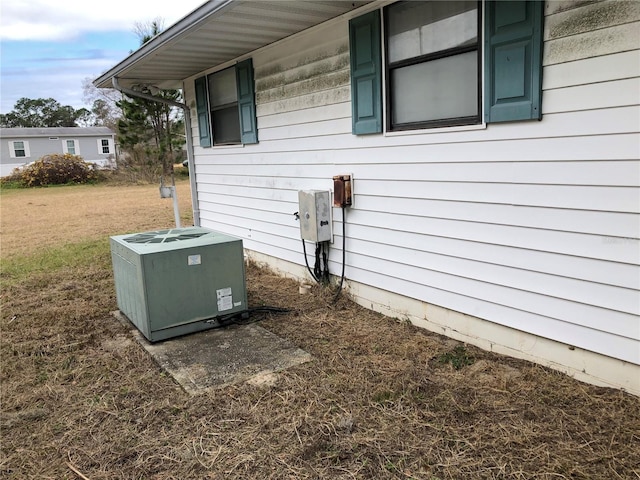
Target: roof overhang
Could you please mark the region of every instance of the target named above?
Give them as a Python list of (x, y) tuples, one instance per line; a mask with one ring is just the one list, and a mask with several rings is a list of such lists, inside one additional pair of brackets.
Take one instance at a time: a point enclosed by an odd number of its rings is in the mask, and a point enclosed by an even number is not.
[(182, 80), (205, 70), (225, 63), (243, 55), (346, 13), (372, 1), (370, 0), (330, 0), (322, 1), (300, 0), (210, 0), (145, 44), (111, 69), (104, 73), (92, 83), (99, 88), (112, 88), (112, 78), (117, 77), (121, 86), (132, 88), (141, 85), (153, 86), (160, 89), (182, 88)]
[(82, 137), (89, 136), (94, 137), (115, 136), (115, 132), (106, 127), (4, 127), (0, 129), (0, 138), (10, 137), (15, 138), (50, 137), (54, 136), (59, 137), (67, 136), (72, 137)]

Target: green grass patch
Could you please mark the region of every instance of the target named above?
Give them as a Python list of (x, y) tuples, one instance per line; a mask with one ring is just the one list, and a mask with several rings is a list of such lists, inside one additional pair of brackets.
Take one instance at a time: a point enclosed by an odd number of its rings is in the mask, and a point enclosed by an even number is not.
[(460, 345), (455, 347), (452, 351), (442, 354), (438, 356), (438, 362), (443, 364), (448, 363), (452, 365), (455, 370), (459, 370), (465, 366), (472, 365), (475, 361), (474, 357), (470, 356), (466, 350), (464, 346)]
[(19, 180), (14, 180), (10, 179), (8, 180), (0, 180), (0, 194), (1, 192), (5, 192), (8, 190), (14, 190), (24, 188), (23, 186)]
[(33, 275), (53, 272), (65, 268), (74, 268), (101, 264), (108, 268), (111, 260), (108, 239), (101, 239), (69, 244), (55, 248), (44, 249), (36, 254), (0, 260), (0, 269), (2, 280), (5, 285), (21, 281)]

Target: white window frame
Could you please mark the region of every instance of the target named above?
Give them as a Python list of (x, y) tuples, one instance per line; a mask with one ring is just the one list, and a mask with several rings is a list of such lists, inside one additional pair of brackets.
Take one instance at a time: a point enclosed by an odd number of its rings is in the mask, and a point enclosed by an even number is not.
[[(97, 144), (98, 154), (103, 155), (109, 155), (114, 154), (115, 151), (113, 139), (111, 138), (101, 138), (97, 139)], [(103, 147), (105, 146), (101, 143), (105, 140), (108, 142), (108, 152), (104, 152)]]
[(75, 139), (63, 139), (62, 142), (63, 153), (66, 154), (70, 154), (69, 149), (68, 142), (73, 142), (74, 148), (73, 146), (74, 153), (71, 154), (76, 155), (80, 155), (80, 150), (79, 141)]
[[(29, 158), (30, 156), (29, 142), (26, 140), (9, 140), (8, 143), (10, 155), (11, 158), (17, 158), (21, 159), (25, 158)], [(24, 150), (26, 156), (20, 156), (16, 155), (15, 143), (19, 142), (23, 144), (23, 148), (19, 150)]]

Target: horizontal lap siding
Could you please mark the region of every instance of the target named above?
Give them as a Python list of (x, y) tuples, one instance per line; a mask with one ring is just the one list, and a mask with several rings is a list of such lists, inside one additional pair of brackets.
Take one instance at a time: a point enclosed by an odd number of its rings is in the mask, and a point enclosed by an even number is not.
[[(298, 189), (331, 189), (331, 176), (347, 172), (354, 175), (355, 206), (346, 215), (346, 278), (640, 365), (640, 229), (639, 210), (640, 52), (638, 48), (639, 2), (550, 2), (546, 5), (542, 121), (505, 123), (464, 130), (417, 132), (356, 137), (352, 135), (346, 20), (339, 20), (256, 53), (253, 57), (255, 67), (259, 144), (240, 148), (196, 149), (196, 170), (203, 224), (244, 238), (246, 248), (304, 265), (296, 219)], [(330, 265), (332, 272), (341, 271), (341, 212), (335, 208)]]

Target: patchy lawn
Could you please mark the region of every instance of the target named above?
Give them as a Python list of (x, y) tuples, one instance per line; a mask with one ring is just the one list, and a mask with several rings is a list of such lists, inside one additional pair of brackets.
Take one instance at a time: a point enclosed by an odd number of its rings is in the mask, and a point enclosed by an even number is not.
[[(300, 295), (296, 283), (253, 265), (247, 269), (250, 306), (268, 305), (295, 309), (291, 314), (258, 316), (262, 326), (311, 353), (315, 360), (279, 373), (274, 381), (236, 385), (194, 397), (185, 393), (161, 370), (110, 313), (116, 309), (108, 243), (108, 235), (173, 226), (172, 200), (159, 198), (157, 186), (114, 187), (86, 186), (3, 192), (1, 200), (2, 281), (1, 356), (0, 477), (14, 479), (374, 479), (640, 479), (640, 399), (616, 390), (589, 386), (549, 369), (476, 349), (368, 311), (343, 298), (333, 305), (331, 294), (315, 287), (310, 295)], [(191, 216), (188, 183), (180, 182), (179, 194), (186, 224)]]

